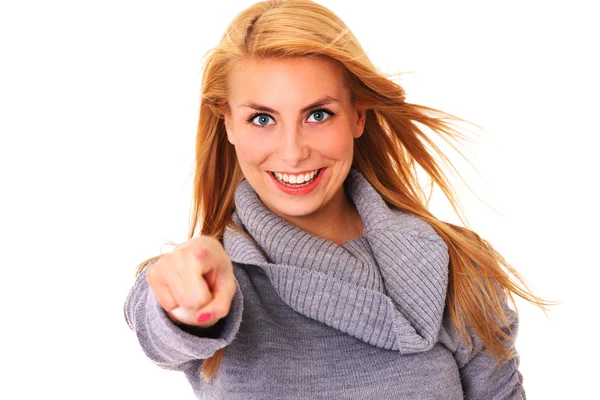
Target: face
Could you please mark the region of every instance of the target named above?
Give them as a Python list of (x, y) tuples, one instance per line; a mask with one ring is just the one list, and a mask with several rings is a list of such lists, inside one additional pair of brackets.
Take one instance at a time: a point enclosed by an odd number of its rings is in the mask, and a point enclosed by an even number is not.
[(365, 110), (350, 103), (350, 93), (344, 84), (341, 67), (328, 60), (304, 57), (282, 60), (269, 59), (257, 60), (246, 60), (238, 64), (229, 77), (229, 113), (224, 117), (228, 139), (235, 147), (239, 164), (244, 175), (266, 207), (286, 219), (309, 216), (334, 205), (344, 197), (343, 184), (352, 164), (354, 139), (360, 137), (364, 130)]

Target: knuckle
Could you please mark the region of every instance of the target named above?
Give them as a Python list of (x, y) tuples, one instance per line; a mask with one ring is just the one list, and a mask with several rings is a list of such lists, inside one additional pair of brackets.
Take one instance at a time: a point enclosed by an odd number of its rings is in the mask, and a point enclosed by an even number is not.
[(190, 308), (194, 308), (194, 305), (192, 301), (190, 301), (190, 299), (186, 297), (181, 297), (178, 301), (179, 305), (184, 308), (188, 309)]
[(166, 305), (170, 311), (171, 310), (177, 308), (178, 306), (177, 302), (172, 298), (170, 296), (169, 298), (166, 302)]
[(160, 299), (159, 301), (163, 307), (164, 308), (167, 310), (171, 310), (175, 308), (176, 308), (177, 305), (172, 298), (168, 297), (163, 297), (161, 301)]
[(194, 305), (193, 304), (190, 300), (189, 296), (180, 288), (175, 289), (174, 287), (173, 290), (175, 293), (174, 297), (175, 297), (177, 304), (184, 308), (190, 308)]
[(172, 300), (161, 291), (159, 291), (156, 295), (158, 301), (161, 306), (167, 310), (173, 308)]
[(198, 308), (199, 308), (207, 304), (210, 300), (209, 296), (199, 294), (195, 296), (194, 297), (191, 301), (193, 303), (191, 307)]
[(150, 286), (152, 286), (154, 282), (155, 276), (154, 278), (154, 273), (152, 270), (148, 270), (146, 273), (146, 279)]
[(219, 307), (215, 310), (215, 314), (218, 318), (222, 318), (228, 315), (230, 310), (230, 306), (229, 304), (224, 306)]
[(158, 287), (160, 279), (159, 278), (156, 271), (149, 270), (146, 275), (146, 279), (148, 283), (149, 286), (153, 288), (153, 289)]
[(156, 273), (157, 269), (160, 265), (160, 260), (157, 262), (147, 266), (146, 275), (149, 277), (154, 277), (154, 276)]

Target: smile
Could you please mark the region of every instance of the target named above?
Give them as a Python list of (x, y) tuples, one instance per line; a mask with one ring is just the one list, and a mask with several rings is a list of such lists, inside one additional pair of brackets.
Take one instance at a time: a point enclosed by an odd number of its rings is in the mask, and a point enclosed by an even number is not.
[(270, 172), (278, 181), (284, 185), (291, 187), (300, 187), (308, 185), (312, 183), (316, 179), (320, 172), (323, 168), (306, 173), (302, 174), (290, 174), (275, 172)]

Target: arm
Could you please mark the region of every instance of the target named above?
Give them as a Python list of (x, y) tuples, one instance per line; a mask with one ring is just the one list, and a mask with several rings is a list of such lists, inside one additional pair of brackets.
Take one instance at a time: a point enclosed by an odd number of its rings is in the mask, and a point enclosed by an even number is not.
[(231, 343), (238, 331), (242, 319), (243, 299), (239, 284), (235, 277), (236, 289), (228, 315), (220, 320), (213, 326), (205, 329), (186, 325), (179, 325), (170, 319), (167, 313), (158, 302), (146, 279), (147, 267), (137, 278), (135, 283), (126, 298), (124, 306), (125, 319), (129, 326), (136, 334), (143, 351), (149, 358), (162, 368), (172, 370), (183, 370), (189, 362), (210, 357), (218, 350)]
[[(492, 358), (487, 354), (465, 346), (461, 340), (455, 356), (461, 378), (465, 399), (508, 400), (527, 399), (523, 385), (523, 377), (518, 369), (520, 360), (518, 355), (510, 360), (504, 360), (500, 366), (496, 367)], [(518, 319), (515, 312), (510, 309), (511, 323), (509, 329), (503, 329), (516, 339), (518, 330)], [(472, 331), (471, 336), (474, 346), (481, 350), (485, 349), (481, 341)]]

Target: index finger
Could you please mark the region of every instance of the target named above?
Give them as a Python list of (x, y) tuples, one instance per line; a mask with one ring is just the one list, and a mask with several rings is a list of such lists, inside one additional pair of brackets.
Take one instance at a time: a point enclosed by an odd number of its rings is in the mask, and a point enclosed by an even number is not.
[(199, 243), (192, 251), (192, 255), (198, 260), (202, 262), (201, 265), (202, 265), (201, 272), (203, 274), (207, 273), (211, 269), (210, 267), (221, 269), (225, 268), (229, 260), (223, 258), (218, 249), (216, 249), (211, 245), (207, 243)]

